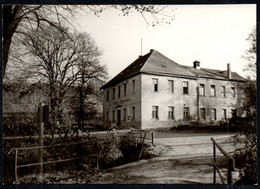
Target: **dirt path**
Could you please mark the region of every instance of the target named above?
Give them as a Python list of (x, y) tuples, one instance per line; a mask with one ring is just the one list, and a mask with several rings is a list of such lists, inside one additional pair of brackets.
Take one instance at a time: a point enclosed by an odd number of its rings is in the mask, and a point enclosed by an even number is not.
[[(166, 145), (169, 147), (166, 153), (161, 157), (154, 158), (149, 160), (143, 160), (126, 165), (120, 166), (110, 170), (104, 176), (102, 180), (98, 181), (98, 184), (170, 184), (212, 184), (213, 178), (213, 170), (211, 161), (212, 153), (212, 143), (210, 139), (212, 136), (220, 142), (228, 142), (227, 138), (231, 135), (223, 134), (192, 134), (181, 137), (177, 137), (168, 133), (164, 137), (162, 133), (157, 133), (157, 138), (155, 135), (155, 143)], [(228, 144), (223, 144), (226, 151), (232, 151), (233, 149), (232, 145)]]

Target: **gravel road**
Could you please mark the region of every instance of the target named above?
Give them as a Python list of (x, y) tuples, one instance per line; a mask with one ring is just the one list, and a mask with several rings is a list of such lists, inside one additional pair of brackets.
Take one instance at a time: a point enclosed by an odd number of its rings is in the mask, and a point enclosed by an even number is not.
[[(103, 178), (96, 184), (212, 184), (213, 180), (213, 169), (211, 159), (213, 150), (211, 138), (214, 137), (217, 141), (221, 143), (226, 151), (230, 152), (234, 150), (231, 141), (228, 140), (231, 134), (223, 133), (174, 133), (156, 132), (154, 142), (168, 146), (168, 150), (162, 157), (158, 157), (148, 160), (143, 160), (114, 168), (107, 172)], [(217, 150), (217, 154), (221, 154)], [(220, 179), (216, 181), (220, 183)]]

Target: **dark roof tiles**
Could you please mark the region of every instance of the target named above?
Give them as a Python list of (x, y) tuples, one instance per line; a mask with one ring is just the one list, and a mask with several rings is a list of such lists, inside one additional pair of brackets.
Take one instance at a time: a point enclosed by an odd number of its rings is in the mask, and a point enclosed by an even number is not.
[[(103, 89), (112, 86), (129, 78), (139, 73), (145, 73), (159, 75), (166, 75), (180, 77), (192, 78), (197, 79), (195, 78), (201, 77), (228, 80), (227, 76), (226, 71), (222, 71), (218, 70), (202, 68), (200, 69), (196, 69), (192, 67), (188, 66), (180, 65), (155, 50), (150, 50), (150, 52), (143, 56), (141, 56), (117, 75), (112, 79), (100, 88)], [(232, 72), (232, 80), (245, 81), (245, 79), (237, 74), (236, 72)]]

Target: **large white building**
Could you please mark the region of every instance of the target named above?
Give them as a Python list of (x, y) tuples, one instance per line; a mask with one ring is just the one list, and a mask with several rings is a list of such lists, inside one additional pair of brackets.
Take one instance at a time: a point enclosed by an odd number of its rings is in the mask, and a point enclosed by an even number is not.
[(203, 122), (214, 122), (232, 117), (232, 114), (243, 115), (239, 109), (242, 104), (242, 95), (237, 84), (245, 82), (244, 78), (240, 76), (235, 72), (231, 72), (230, 64), (227, 64), (227, 69), (223, 71), (203, 68), (200, 68), (200, 62), (196, 61), (190, 67), (181, 65), (176, 63), (155, 50), (151, 50), (148, 54), (141, 56), (102, 87), (103, 91), (103, 112), (104, 122), (108, 124), (115, 122), (118, 126), (127, 128), (134, 127), (142, 129), (175, 126), (183, 122), (188, 122), (196, 120)]

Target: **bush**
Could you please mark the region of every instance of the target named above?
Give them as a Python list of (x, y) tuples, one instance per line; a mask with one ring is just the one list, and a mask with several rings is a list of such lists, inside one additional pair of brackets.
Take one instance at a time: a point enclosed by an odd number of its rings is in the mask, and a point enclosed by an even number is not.
[[(97, 160), (96, 156), (91, 156), (94, 154), (99, 154), (98, 163), (99, 161), (99, 167), (103, 169), (109, 168), (138, 160), (142, 144), (140, 140), (138, 140), (132, 135), (126, 135), (122, 137), (116, 136), (116, 133), (107, 133), (109, 134), (101, 139), (94, 136), (77, 137), (55, 138), (54, 144), (65, 143), (70, 143), (78, 141), (72, 145), (63, 145), (61, 146), (43, 149), (43, 153), (44, 161), (51, 161), (76, 157), (87, 156), (73, 161), (55, 163), (53, 164), (44, 165), (44, 172), (54, 173), (58, 171), (70, 171), (75, 170), (79, 171), (86, 170), (90, 170), (97, 167)], [(38, 146), (38, 139), (22, 139), (4, 140), (3, 145), (3, 183), (10, 184), (14, 182), (14, 153), (8, 154), (11, 149), (17, 147), (21, 147)], [(18, 165), (39, 162), (38, 150), (20, 150), (18, 158)], [(161, 155), (163, 149), (157, 146), (154, 146), (149, 143), (144, 143), (142, 151), (142, 158), (150, 158)], [(39, 166), (33, 166), (28, 169), (28, 167), (20, 168), (18, 172), (19, 177), (30, 174), (39, 174)], [(45, 138), (43, 144), (47, 146), (53, 144), (50, 138)], [(34, 178), (32, 178), (29, 182), (33, 182)]]
[(38, 133), (38, 125), (36, 121), (36, 115), (30, 112), (13, 112), (11, 113), (5, 113), (3, 116), (3, 136), (32, 136)]
[[(240, 177), (241, 177), (240, 181), (237, 182), (240, 184), (252, 184), (257, 183), (257, 142), (256, 121), (254, 120), (250, 120), (252, 121), (248, 121), (242, 122), (242, 133), (245, 137), (241, 137), (241, 135), (239, 135), (235, 136), (235, 146), (238, 148), (236, 154), (235, 153), (235, 158), (239, 160), (241, 168), (240, 169)], [(243, 145), (243, 148), (241, 148), (241, 145)], [(245, 162), (242, 165), (241, 162)]]

